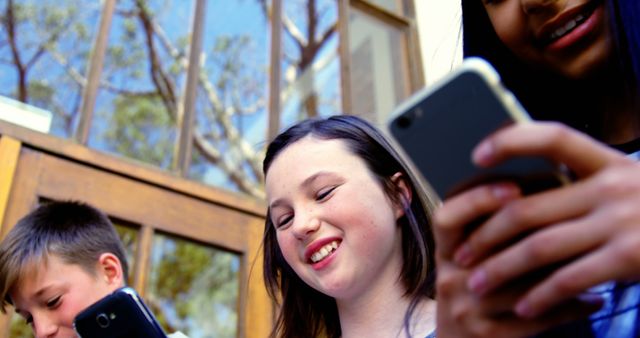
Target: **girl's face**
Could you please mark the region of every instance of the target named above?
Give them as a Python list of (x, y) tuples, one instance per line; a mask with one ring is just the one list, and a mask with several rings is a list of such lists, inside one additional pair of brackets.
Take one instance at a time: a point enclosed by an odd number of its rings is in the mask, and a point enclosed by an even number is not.
[[(401, 232), (395, 221), (404, 214), (402, 208), (391, 202), (378, 181), (366, 166), (365, 162), (350, 151), (342, 140), (321, 140), (308, 135), (284, 149), (274, 160), (266, 176), (266, 187), (271, 219), (275, 227), (278, 244), (286, 261), (303, 281), (320, 292), (337, 299), (354, 299), (370, 288), (372, 284), (387, 281), (397, 284), (402, 263)], [(405, 188), (404, 183), (399, 183), (400, 188)]]
[(612, 49), (604, 6), (604, 0), (473, 0), (483, 2), (492, 23), (499, 37), (507, 47), (525, 62), (545, 68), (570, 78), (577, 79), (586, 77), (603, 66)]

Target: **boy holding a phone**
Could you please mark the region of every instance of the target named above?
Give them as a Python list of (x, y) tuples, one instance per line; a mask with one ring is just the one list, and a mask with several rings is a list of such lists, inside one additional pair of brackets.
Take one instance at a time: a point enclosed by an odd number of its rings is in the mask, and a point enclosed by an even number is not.
[(31, 326), (36, 337), (76, 337), (73, 322), (76, 315), (89, 306), (125, 285), (127, 278), (128, 266), (121, 241), (108, 217), (100, 211), (86, 204), (74, 202), (52, 202), (40, 206), (19, 221), (0, 244), (0, 297), (2, 301), (1, 310), (6, 313), (6, 306), (11, 305)]

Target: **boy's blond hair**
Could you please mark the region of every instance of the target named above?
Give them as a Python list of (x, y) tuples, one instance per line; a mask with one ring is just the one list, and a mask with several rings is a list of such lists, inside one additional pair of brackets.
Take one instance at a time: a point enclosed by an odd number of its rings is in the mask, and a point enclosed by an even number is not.
[(54, 255), (62, 259), (65, 263), (78, 265), (90, 274), (95, 275), (95, 268), (101, 253), (113, 253), (121, 262), (125, 282), (128, 275), (128, 266), (123, 246), (112, 223), (106, 215), (97, 209), (87, 204), (72, 202), (49, 202), (40, 206), (19, 221), (0, 244), (0, 299), (2, 299), (0, 309), (5, 314), (7, 304), (12, 304), (9, 294), (10, 290), (17, 284), (33, 264), (46, 263), (47, 258)]

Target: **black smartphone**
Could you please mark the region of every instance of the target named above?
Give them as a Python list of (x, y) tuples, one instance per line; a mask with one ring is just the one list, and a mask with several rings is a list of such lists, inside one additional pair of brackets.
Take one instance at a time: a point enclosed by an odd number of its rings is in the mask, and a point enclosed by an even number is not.
[(74, 327), (80, 338), (166, 338), (166, 335), (152, 313), (135, 290), (129, 287), (123, 287), (106, 296), (77, 315), (74, 321)]
[(481, 169), (471, 162), (471, 152), (480, 141), (496, 130), (511, 123), (525, 123), (531, 119), (513, 95), (502, 86), (498, 74), (489, 63), (479, 58), (467, 58), (459, 68), (437, 83), (415, 94), (396, 109), (389, 122), (388, 128), (392, 138), (422, 180), (424, 188), (434, 191), (442, 200), (474, 185), (491, 181), (504, 180), (515, 181), (521, 186), (523, 193), (528, 194), (567, 183), (568, 177), (560, 166), (542, 158), (532, 157), (520, 157), (511, 159), (495, 167)]

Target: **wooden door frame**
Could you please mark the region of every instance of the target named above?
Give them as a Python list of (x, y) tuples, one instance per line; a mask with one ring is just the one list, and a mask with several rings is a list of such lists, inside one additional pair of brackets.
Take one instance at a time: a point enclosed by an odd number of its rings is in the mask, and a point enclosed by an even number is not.
[[(140, 233), (142, 246), (149, 245), (155, 230), (214, 245), (239, 254), (241, 258), (238, 322), (238, 337), (266, 337), (270, 331), (273, 321), (273, 305), (268, 296), (262, 280), (262, 260), (259, 254), (266, 207), (264, 201), (210, 187), (163, 172), (156, 168), (130, 160), (99, 152), (71, 142), (0, 121), (0, 183), (0, 237), (4, 237), (14, 223), (35, 206), (40, 198), (55, 199), (78, 199), (95, 205), (111, 216), (134, 221), (143, 226)], [(202, 221), (194, 222), (192, 218), (184, 218), (179, 232), (171, 221), (154, 216), (154, 208), (159, 203), (165, 203), (174, 217), (200, 212), (207, 214), (207, 225), (203, 227)], [(145, 263), (134, 272), (136, 278), (135, 287), (143, 289), (146, 269)], [(136, 198), (142, 198), (135, 206), (118, 202), (131, 194), (130, 188), (135, 186)], [(0, 321), (0, 338), (8, 335), (8, 316), (1, 316)], [(146, 250), (138, 250), (138, 258), (145, 262)]]

